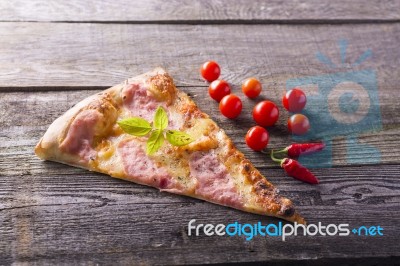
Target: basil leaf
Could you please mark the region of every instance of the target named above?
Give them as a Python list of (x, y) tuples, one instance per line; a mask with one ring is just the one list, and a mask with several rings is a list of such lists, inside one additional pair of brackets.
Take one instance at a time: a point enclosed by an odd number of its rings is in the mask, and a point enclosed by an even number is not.
[(162, 145), (164, 141), (164, 137), (162, 131), (163, 130), (155, 129), (151, 134), (146, 144), (146, 153), (149, 155), (151, 155), (155, 153)]
[(168, 125), (168, 117), (166, 112), (163, 107), (159, 106), (156, 111), (154, 118), (154, 127), (157, 129), (164, 130)]
[(123, 131), (129, 134), (136, 136), (143, 136), (149, 133), (150, 132), (152, 128), (149, 122), (142, 118), (138, 117), (131, 117), (133, 118), (128, 118), (121, 120), (117, 122), (120, 127), (121, 127)]
[(169, 143), (175, 146), (183, 146), (188, 144), (194, 141), (194, 139), (189, 135), (183, 132), (176, 130), (170, 130), (166, 131), (166, 137)]

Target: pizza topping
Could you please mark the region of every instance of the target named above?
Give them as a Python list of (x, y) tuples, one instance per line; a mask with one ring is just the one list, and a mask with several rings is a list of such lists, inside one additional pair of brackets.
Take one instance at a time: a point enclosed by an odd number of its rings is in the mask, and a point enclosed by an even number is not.
[(167, 141), (175, 146), (184, 146), (194, 141), (192, 137), (189, 135), (183, 132), (176, 130), (167, 130), (165, 133)]
[(148, 93), (147, 89), (143, 85), (137, 84), (130, 84), (122, 90), (122, 94), (121, 96), (123, 100), (123, 106), (133, 115), (143, 118), (147, 120), (151, 120), (153, 115), (157, 108), (160, 104), (153, 96)]
[(146, 120), (142, 118), (138, 117), (135, 118), (125, 119), (118, 121), (118, 125), (120, 126), (122, 130), (132, 135), (139, 136), (144, 136), (148, 134), (152, 129), (152, 127), (150, 123)]
[(96, 156), (96, 153), (92, 146), (92, 144), (95, 132), (95, 127), (97, 123), (100, 119), (101, 114), (97, 110), (89, 109), (90, 110), (85, 110), (79, 113), (71, 124), (69, 128), (68, 132), (65, 138), (60, 145), (60, 149), (66, 152), (73, 154), (77, 154), (86, 161), (88, 161)]
[(136, 136), (145, 136), (150, 133), (149, 139), (146, 144), (146, 153), (150, 155), (154, 154), (162, 145), (166, 137), (169, 143), (175, 146), (183, 146), (189, 144), (195, 140), (189, 135), (183, 132), (176, 130), (166, 130), (169, 122), (167, 114), (163, 107), (159, 106), (157, 109), (154, 117), (153, 126), (147, 121), (139, 117), (134, 117), (121, 120), (117, 122), (124, 131), (129, 134)]
[(139, 183), (156, 187), (162, 189), (169, 189), (176, 188), (174, 181), (171, 176), (165, 168), (157, 166), (155, 162), (153, 162), (146, 154), (139, 141), (134, 140), (121, 141), (118, 147), (118, 152), (122, 160), (125, 172), (129, 177), (135, 178)]
[(155, 129), (151, 134), (146, 144), (146, 154), (151, 155), (155, 153), (162, 145), (164, 141), (163, 131), (159, 129)]
[(191, 176), (197, 180), (197, 184), (195, 193), (200, 196), (206, 198), (224, 205), (230, 206), (238, 208), (244, 204), (233, 182), (233, 178), (229, 174), (225, 166), (221, 163), (213, 150), (206, 152), (194, 152), (191, 156), (189, 163), (190, 171)]

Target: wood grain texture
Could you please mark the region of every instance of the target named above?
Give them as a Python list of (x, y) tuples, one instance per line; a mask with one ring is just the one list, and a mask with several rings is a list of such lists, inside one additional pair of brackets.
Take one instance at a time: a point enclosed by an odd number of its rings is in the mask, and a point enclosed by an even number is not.
[[(2, 127), (2, 133), (0, 137), (0, 147), (4, 148), (5, 156), (15, 156), (16, 160), (19, 156), (22, 163), (27, 154), (31, 154), (31, 147), (35, 145), (50, 124), (59, 116), (75, 104), (81, 100), (98, 91), (60, 91), (38, 92), (17, 92), (0, 94), (0, 123)], [(201, 109), (206, 111), (226, 132), (233, 140), (237, 146), (257, 167), (276, 166), (266, 155), (251, 151), (244, 142), (244, 137), (248, 129), (254, 125), (250, 114), (255, 102), (243, 98), (244, 108), (240, 117), (235, 120), (228, 120), (220, 114), (217, 103), (210, 100), (207, 90), (201, 87), (183, 87), (182, 90), (190, 94)], [(381, 152), (381, 163), (386, 164), (400, 163), (400, 121), (398, 117), (393, 115), (386, 107), (398, 104), (395, 97), (387, 97), (385, 101), (381, 100), (382, 117), (384, 122), (383, 130), (379, 131), (362, 133), (359, 138), (361, 143), (372, 145)], [(369, 149), (360, 149), (351, 154), (347, 154), (347, 149), (357, 149), (354, 143), (347, 143), (345, 137), (338, 134), (333, 143), (333, 166), (345, 166), (350, 161), (370, 157)], [(278, 97), (273, 97), (272, 100), (280, 105), (281, 114), (276, 126), (269, 129), (270, 137), (269, 147), (274, 149), (283, 148), (293, 141), (286, 128), (286, 122), (289, 116), (280, 103)], [(4, 163), (3, 168), (13, 167)], [(236, 88), (233, 93), (240, 94)]]
[[(148, 25), (103, 24), (34, 23), (0, 23), (0, 88), (7, 90), (11, 87), (33, 88), (38, 87), (58, 86), (62, 88), (73, 86), (110, 86), (139, 73), (143, 73), (157, 66), (163, 66), (174, 76), (178, 85), (206, 86), (198, 72), (200, 65), (207, 60), (214, 59), (222, 66), (221, 77), (238, 86), (247, 77), (256, 76), (265, 84), (266, 90), (277, 88), (282, 89), (286, 81), (290, 78), (369, 69), (377, 71), (378, 85), (381, 90), (396, 90), (400, 77), (399, 60), (400, 24), (362, 24), (349, 26), (343, 25), (312, 25), (304, 26), (282, 25)], [(329, 57), (337, 67), (333, 70), (317, 60), (315, 55), (319, 51)], [(338, 41), (347, 38), (348, 44), (345, 63), (341, 65)], [(372, 57), (357, 66), (351, 66), (369, 48), (372, 52)]]
[(226, 23), (240, 22), (261, 23), (281, 22), (286, 23), (294, 22), (299, 23), (325, 22), (388, 21), (400, 19), (400, 0), (376, 0), (370, 1), (360, 0), (348, 1), (342, 0), (336, 1), (322, 0), (324, 1), (312, 0), (304, 1), (274, 0), (270, 1), (262, 0), (249, 1), (243, 0), (208, 0), (204, 1), (174, 0), (170, 1), (154, 0), (138, 0), (134, 1), (124, 0), (83, 1), (75, 0), (68, 1), (54, 0), (36, 0), (28, 1), (20, 0), (14, 1), (0, 0), (0, 21), (70, 21), (133, 22), (140, 23), (153, 22), (180, 23), (184, 22), (199, 23), (219, 22)]
[(399, 165), (334, 168), (327, 171), (322, 169), (315, 172), (324, 181), (318, 186), (312, 186), (289, 179), (278, 169), (260, 168), (280, 189), (283, 194), (292, 198), (310, 223), (349, 223), (351, 228), (363, 225), (379, 225), (383, 227), (385, 235), (380, 237), (365, 237), (351, 235), (347, 237), (292, 237), (283, 242), (279, 238), (258, 236), (247, 242), (243, 237), (187, 236), (187, 222), (196, 218), (198, 223), (228, 223), (236, 221), (244, 223), (278, 223), (278, 219), (249, 214), (197, 200), (160, 192), (154, 189), (115, 179), (99, 174), (50, 162), (41, 162), (31, 154), (26, 154), (24, 159), (10, 157), (6, 162), (16, 165), (11, 169), (2, 169), (0, 176), (0, 236), (0, 260), (4, 263), (18, 262), (59, 263), (75, 263), (164, 264), (240, 262), (275, 260), (290, 260), (369, 257), (380, 258), (400, 255), (399, 250), (395, 248), (399, 237), (397, 229), (400, 199), (398, 177)]
[[(257, 237), (248, 242), (241, 237), (188, 237), (187, 224), (190, 219), (197, 219), (199, 223), (227, 223), (237, 221), (244, 223), (254, 223), (258, 221), (278, 223), (277, 219), (248, 214), (196, 200), (160, 192), (154, 189), (118, 180), (102, 175), (52, 162), (43, 162), (34, 156), (33, 147), (51, 122), (80, 99), (95, 92), (86, 91), (17, 92), (0, 94), (0, 109), (2, 130), (0, 137), (0, 217), (1, 223), (0, 260), (4, 262), (73, 263), (113, 263), (172, 264), (265, 261), (265, 260), (284, 261), (311, 259), (322, 262), (330, 258), (338, 259), (364, 257), (371, 257), (373, 262), (379, 258), (394, 259), (389, 256), (400, 256), (399, 250), (386, 247), (396, 243), (399, 237), (396, 225), (400, 214), (400, 186), (398, 182), (399, 165), (351, 166), (328, 169), (313, 169), (322, 182), (319, 186), (311, 186), (286, 177), (282, 170), (275, 168), (264, 157), (248, 150), (244, 146), (242, 140), (248, 117), (236, 124), (219, 116), (215, 105), (211, 110), (207, 97), (198, 91), (202, 88), (180, 88), (191, 94), (196, 93), (195, 100), (200, 106), (207, 107), (211, 114), (270, 181), (277, 185), (283, 194), (293, 199), (301, 213), (307, 218), (309, 223), (348, 223), (353, 227), (364, 225), (381, 225), (385, 231), (384, 237), (361, 237), (357, 236), (324, 238), (296, 237), (284, 242), (277, 238)], [(287, 143), (287, 137), (274, 133), (272, 145)], [(375, 141), (385, 143), (378, 134)], [(388, 153), (392, 155), (400, 152), (396, 150)], [(398, 156), (383, 157), (387, 160)], [(391, 133), (398, 137), (398, 131)], [(387, 161), (395, 164), (399, 161)], [(165, 257), (161, 263), (159, 257)]]
[[(348, 1), (290, 1), (284, 0), (262, 1), (200, 1), (120, 0), (86, 1), (0, 0), (0, 264), (76, 265), (109, 264), (139, 265), (219, 263), (236, 262), (246, 266), (249, 262), (291, 265), (394, 265), (400, 262), (399, 238), (400, 194), (399, 176), (400, 166), (400, 125), (398, 95), (400, 52), (400, 0)], [(244, 223), (279, 223), (278, 219), (250, 214), (173, 194), (161, 193), (154, 189), (56, 163), (40, 161), (33, 153), (34, 146), (52, 121), (83, 98), (157, 66), (165, 67), (183, 90), (225, 130), (237, 146), (284, 195), (292, 199), (309, 223), (348, 223), (351, 227), (379, 225), (384, 228), (384, 236), (368, 237), (351, 235), (347, 237), (291, 237), (284, 242), (279, 238), (258, 236), (247, 242), (244, 237), (188, 236), (186, 223), (195, 218), (198, 223), (227, 223), (237, 221)], [(244, 78), (255, 76), (263, 82), (264, 90), (261, 99), (270, 99), (277, 103), (282, 111), (277, 126), (270, 130), (270, 147), (284, 147), (291, 141), (285, 125), (288, 115), (279, 102), (289, 79), (329, 74), (333, 80), (337, 73), (368, 70), (376, 73), (382, 129), (358, 135), (360, 142), (378, 148), (381, 153), (381, 165), (348, 165), (348, 160), (368, 158), (370, 154), (365, 149), (349, 155), (346, 148), (357, 148), (338, 135), (333, 141), (333, 168), (312, 169), (322, 182), (319, 186), (311, 186), (289, 178), (263, 155), (250, 151), (242, 141), (246, 131), (252, 125), (250, 111), (255, 102), (245, 99), (242, 116), (236, 120), (225, 119), (219, 114), (217, 104), (208, 98), (207, 85), (199, 78), (198, 67), (209, 58), (218, 61), (222, 68), (222, 77), (231, 83), (235, 93), (240, 94), (240, 84)], [(317, 51), (327, 55), (337, 67), (332, 69), (316, 60)], [(346, 58), (342, 65), (338, 40), (348, 40)], [(373, 56), (358, 66), (352, 65), (369, 48)], [(324, 102), (309, 102), (313, 110)]]
[[(293, 199), (301, 213), (312, 223), (348, 223), (353, 227), (364, 225), (381, 225), (385, 231), (384, 237), (361, 237), (357, 236), (324, 238), (296, 237), (284, 242), (277, 238), (257, 237), (249, 242), (241, 237), (189, 237), (186, 229), (189, 219), (197, 219), (199, 223), (227, 223), (237, 221), (244, 223), (254, 223), (260, 220), (266, 223), (278, 223), (277, 219), (248, 214), (196, 200), (160, 192), (153, 189), (56, 163), (40, 161), (33, 153), (33, 147), (52, 121), (81, 99), (96, 91), (87, 91), (10, 92), (0, 94), (0, 123), (2, 127), (0, 138), (0, 233), (0, 261), (7, 263), (15, 262), (62, 263), (111, 263), (172, 264), (264, 261), (268, 260), (290, 262), (295, 260), (312, 259), (321, 263), (330, 258), (338, 259), (368, 257), (375, 261), (380, 258), (393, 259), (389, 256), (400, 256), (399, 250), (386, 248), (396, 243), (399, 236), (396, 225), (398, 223), (400, 199), (398, 176), (400, 165), (352, 166), (328, 169), (313, 169), (322, 182), (319, 186), (311, 186), (286, 177), (282, 170), (272, 166), (265, 156), (249, 151), (243, 144), (242, 137), (251, 118), (244, 117), (236, 123), (223, 118), (218, 114), (216, 104), (212, 108), (203, 88), (185, 87), (181, 89), (193, 95), (199, 106), (207, 109), (211, 115), (227, 132), (264, 175), (277, 185), (283, 194)], [(381, 134), (367, 137), (383, 145), (397, 146), (398, 130), (385, 133), (384, 142)], [(288, 136), (278, 129), (272, 133), (272, 145), (286, 145)], [(384, 160), (388, 163), (398, 163), (398, 150), (391, 150), (383, 147)], [(390, 134), (394, 142), (387, 144)], [(339, 144), (337, 151), (343, 149)]]
[[(41, 161), (33, 155), (33, 138), (23, 134), (33, 127), (26, 125), (13, 130), (30, 139), (13, 138), (20, 146), (10, 147), (4, 135), (1, 136), (2, 147), (0, 157), (0, 218), (1, 222), (0, 261), (5, 262), (65, 262), (78, 263), (101, 262), (106, 264), (111, 262), (157, 264), (205, 263), (231, 261), (250, 261), (333, 258), (399, 256), (399, 250), (387, 248), (396, 244), (399, 237), (397, 229), (400, 199), (400, 187), (398, 180), (399, 165), (352, 167), (313, 170), (323, 182), (318, 186), (312, 186), (287, 178), (280, 169), (260, 167), (261, 172), (278, 186), (283, 194), (293, 199), (300, 210), (310, 223), (348, 223), (353, 227), (363, 225), (381, 225), (385, 231), (384, 237), (360, 237), (356, 236), (327, 238), (319, 237), (295, 237), (283, 243), (280, 239), (257, 237), (249, 242), (240, 237), (189, 237), (185, 228), (190, 219), (213, 224), (233, 222), (253, 223), (258, 221), (278, 223), (277, 219), (248, 214), (196, 200), (160, 192), (153, 189), (56, 163)], [(163, 261), (159, 262), (159, 257), (166, 257)]]

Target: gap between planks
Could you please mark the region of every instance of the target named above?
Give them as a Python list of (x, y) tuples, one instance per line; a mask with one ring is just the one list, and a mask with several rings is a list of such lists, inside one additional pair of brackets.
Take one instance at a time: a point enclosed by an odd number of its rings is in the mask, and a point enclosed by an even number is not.
[[(96, 86), (33, 86), (11, 87), (1, 87), (0, 85), (0, 93), (4, 93), (25, 92), (46, 92), (57, 91), (55, 92), (64, 91), (74, 91), (85, 90), (92, 91), (101, 90), (105, 90), (109, 88), (114, 86), (115, 84), (114, 85)], [(176, 85), (176, 87), (181, 88), (206, 88), (209, 86), (207, 85)]]
[(62, 20), (58, 21), (54, 20), (45, 21), (35, 20), (0, 20), (0, 23), (58, 23), (81, 24), (142, 24), (183, 25), (297, 25), (295, 26), (301, 25), (305, 26), (312, 25), (329, 25), (333, 24), (337, 25), (358, 24), (387, 24), (400, 23), (400, 19), (337, 19), (333, 20), (325, 19), (300, 19), (296, 20), (274, 19), (255, 19), (251, 20), (241, 19), (234, 19), (230, 20), (179, 20), (175, 21), (169, 20), (154, 20), (150, 21), (142, 20), (110, 21), (104, 20), (87, 20), (89, 21), (81, 20), (76, 21)]

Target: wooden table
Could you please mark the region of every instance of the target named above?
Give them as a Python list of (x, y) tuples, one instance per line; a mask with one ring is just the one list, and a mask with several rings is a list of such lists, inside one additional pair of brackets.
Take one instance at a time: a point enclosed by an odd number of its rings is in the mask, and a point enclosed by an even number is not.
[[(400, 172), (400, 107), (399, 100), (400, 78), (400, 1), (325, 0), (297, 1), (276, 0), (270, 1), (196, 1), (126, 0), (90, 1), (0, 0), (0, 264), (165, 264), (188, 264), (234, 262), (271, 262), (275, 264), (392, 264), (399, 263)], [(190, 93), (201, 108), (207, 111), (233, 139), (239, 149), (287, 196), (292, 198), (309, 223), (348, 223), (351, 227), (379, 225), (384, 228), (384, 236), (358, 236), (351, 234), (345, 237), (302, 236), (290, 237), (284, 243), (280, 238), (258, 236), (248, 242), (242, 237), (188, 236), (187, 225), (190, 220), (214, 224), (238, 221), (244, 223), (279, 223), (278, 219), (249, 214), (197, 200), (159, 192), (154, 189), (110, 178), (103, 175), (51, 162), (42, 162), (33, 153), (34, 146), (52, 121), (83, 98), (128, 78), (152, 69), (161, 65), (171, 73), (180, 89)], [(369, 69), (376, 73), (381, 127), (379, 131), (361, 132), (359, 142), (375, 146), (381, 153), (380, 163), (364, 164), (362, 160), (370, 157), (369, 151), (360, 150), (348, 155), (345, 150), (358, 147), (346, 141), (346, 136), (336, 136), (333, 141), (333, 167), (313, 169), (322, 182), (317, 186), (310, 186), (289, 178), (263, 155), (250, 151), (244, 143), (243, 136), (252, 124), (250, 114), (254, 101), (244, 100), (244, 113), (238, 120), (230, 121), (220, 116), (217, 106), (207, 96), (207, 85), (199, 78), (198, 67), (209, 58), (218, 61), (222, 67), (222, 77), (233, 85), (233, 91), (240, 95), (241, 80), (251, 76), (259, 77), (264, 87), (263, 97), (275, 101), (282, 111), (277, 126), (271, 129), (270, 147), (285, 147), (291, 140), (285, 125), (289, 114), (283, 111), (280, 100), (288, 81), (293, 79)], [(315, 59), (318, 52), (327, 56), (337, 68), (331, 68)], [(341, 65), (338, 43), (347, 39), (346, 57)], [(373, 55), (358, 65), (351, 65), (369, 48)], [(358, 158), (360, 163), (348, 163)]]

